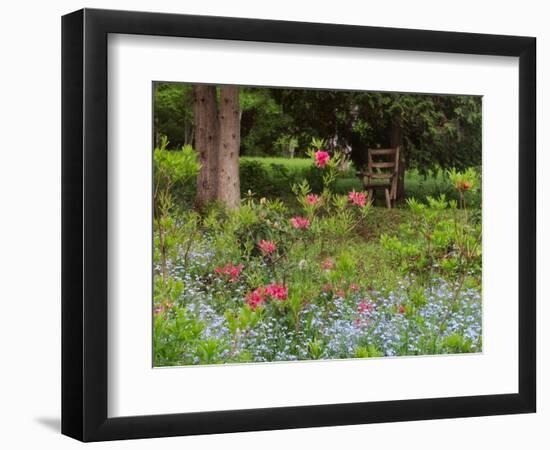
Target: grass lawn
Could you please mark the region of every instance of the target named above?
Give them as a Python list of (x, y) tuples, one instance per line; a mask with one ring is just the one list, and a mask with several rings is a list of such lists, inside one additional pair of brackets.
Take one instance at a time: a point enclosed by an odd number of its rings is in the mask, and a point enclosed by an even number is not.
[(242, 161), (257, 161), (261, 162), (267, 166), (269, 166), (272, 164), (281, 164), (293, 169), (305, 169), (311, 166), (311, 158), (296, 158), (272, 157), (263, 157), (241, 156), (240, 159)]

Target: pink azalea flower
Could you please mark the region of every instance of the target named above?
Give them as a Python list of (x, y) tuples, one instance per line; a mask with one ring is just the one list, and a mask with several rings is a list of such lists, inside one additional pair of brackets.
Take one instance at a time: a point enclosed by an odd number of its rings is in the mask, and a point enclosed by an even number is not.
[(328, 162), (330, 158), (330, 156), (328, 152), (324, 151), (317, 151), (315, 154), (315, 158), (317, 167), (322, 168), (324, 168)]
[(367, 197), (366, 193), (362, 192), (358, 192), (352, 191), (353, 192), (349, 192), (348, 197), (352, 203), (358, 206), (363, 207), (365, 206)]
[(274, 242), (272, 241), (261, 240), (258, 245), (260, 249), (264, 254), (268, 255), (272, 253), (276, 250), (276, 246)]
[(321, 198), (318, 195), (314, 194), (309, 194), (307, 195), (306, 196), (306, 202), (310, 205), (316, 205), (320, 202)]
[(251, 292), (246, 295), (246, 301), (249, 307), (253, 310), (254, 310), (260, 305), (264, 303), (265, 303), (265, 295), (264, 288), (262, 287), (258, 287), (258, 288)]
[(265, 294), (272, 297), (282, 301), (287, 300), (288, 296), (288, 287), (281, 285), (275, 284), (271, 284), (265, 287)]
[(230, 282), (236, 282), (244, 266), (243, 264), (233, 265), (231, 262), (222, 267), (216, 267), (214, 271), (218, 274), (228, 276)]
[(291, 221), (292, 226), (297, 229), (305, 229), (309, 228), (310, 222), (307, 218), (297, 216), (292, 218)]

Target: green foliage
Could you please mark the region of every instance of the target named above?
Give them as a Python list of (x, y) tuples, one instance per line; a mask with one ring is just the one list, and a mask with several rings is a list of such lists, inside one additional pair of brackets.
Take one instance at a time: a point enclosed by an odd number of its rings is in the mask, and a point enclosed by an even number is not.
[[(323, 187), (323, 182), (322, 175), (319, 171), (307, 164), (302, 164), (302, 161), (310, 162), (308, 160), (295, 158), (291, 160), (285, 160), (281, 158), (260, 158), (254, 159), (246, 158), (241, 158), (239, 166), (241, 187), (241, 195), (244, 196), (250, 191), (260, 197), (290, 197), (292, 194), (292, 186), (306, 179), (314, 192), (320, 192)], [(298, 162), (294, 165), (290, 162)]]
[[(431, 171), (455, 167), (460, 170), (481, 165), (481, 125), (482, 103), (481, 97), (453, 95), (427, 95), (413, 94), (262, 88), (242, 87), (240, 94), (241, 111), (241, 154), (261, 156), (305, 156), (313, 138), (317, 140), (316, 150), (325, 150), (333, 145), (327, 141), (337, 135), (341, 140), (340, 147), (345, 143), (353, 148), (351, 156), (357, 167), (366, 165), (366, 152), (367, 148), (386, 147), (392, 144), (392, 135), (397, 130), (402, 133), (407, 170), (416, 169), (424, 176)], [(191, 85), (178, 83), (155, 83), (155, 127), (158, 144), (160, 135), (166, 135), (175, 147), (192, 144), (194, 135)]]
[(183, 261), (186, 265), (191, 245), (196, 237), (200, 221), (198, 215), (192, 211), (184, 212), (175, 209), (174, 195), (182, 199), (189, 185), (189, 181), (195, 178), (200, 167), (197, 161), (196, 155), (191, 146), (185, 146), (179, 151), (167, 151), (168, 142), (167, 137), (163, 136), (160, 140), (160, 146), (154, 149), (154, 187), (153, 193), (155, 228), (154, 233), (154, 261), (161, 266), (162, 278), (165, 286), (168, 279), (168, 262), (176, 258), (180, 251), (183, 251)]
[(473, 344), (472, 341), (459, 334), (453, 334), (442, 339), (441, 347), (442, 349), (442, 353), (456, 354), (459, 353), (468, 353), (472, 351)]
[(383, 353), (378, 350), (374, 345), (370, 344), (371, 345), (363, 346), (358, 346), (356, 349), (354, 357), (358, 358), (379, 357), (384, 356)]
[(240, 99), (242, 112), (241, 123), (241, 153), (247, 155), (274, 155), (278, 149), (280, 155), (286, 155), (289, 150), (289, 143), (295, 149), (298, 143), (296, 139), (287, 135), (288, 128), (292, 121), (291, 117), (283, 112), (283, 106), (273, 98), (272, 89), (260, 88), (241, 88)]
[(277, 150), (277, 154), (290, 157), (290, 158), (294, 158), (295, 151), (298, 145), (298, 139), (294, 136), (283, 134), (275, 140), (274, 145), (275, 149)]
[[(383, 147), (391, 145), (391, 136), (395, 129), (399, 130), (403, 137), (407, 169), (416, 168), (424, 175), (431, 170), (454, 167), (461, 169), (481, 164), (481, 98), (473, 96), (448, 96), (387, 93), (357, 93), (355, 98), (358, 108), (355, 112), (357, 119), (346, 119), (352, 122), (351, 138), (365, 147)], [(366, 152), (354, 152), (351, 156), (358, 165), (366, 164)]]
[[(407, 204), (414, 215), (414, 220), (401, 225), (397, 234), (393, 236), (383, 234), (380, 239), (381, 244), (389, 253), (395, 264), (399, 265), (404, 273), (415, 273), (423, 283), (429, 282), (435, 274), (447, 277), (457, 277), (461, 289), (467, 273), (481, 273), (481, 224), (471, 220), (470, 212), (457, 210), (457, 202), (447, 200), (443, 194), (439, 198), (427, 197), (427, 204), (422, 203), (413, 198), (407, 200)], [(471, 180), (472, 185), (475, 172), (469, 171), (462, 173), (453, 170), (452, 177), (458, 183), (454, 185), (458, 191), (463, 190), (463, 180)]]
[[(211, 355), (200, 354), (197, 350), (202, 344), (200, 339), (204, 324), (190, 317), (183, 308), (178, 308), (167, 314), (159, 314), (155, 315), (153, 336), (154, 366), (162, 366), (184, 364), (191, 364), (195, 363), (194, 357), (211, 357)], [(204, 358), (200, 362), (207, 362)]]
[(165, 83), (159, 82), (154, 84), (154, 114), (156, 145), (160, 145), (160, 136), (167, 136), (174, 147), (179, 147), (193, 144), (194, 129), (193, 102), (192, 98), (191, 85), (179, 83)]
[(154, 186), (153, 199), (155, 205), (159, 205), (158, 197), (163, 197), (168, 200), (173, 202), (174, 198), (178, 201), (188, 201), (194, 197), (194, 193), (196, 186), (195, 180), (200, 168), (195, 150), (188, 144), (177, 150), (168, 150), (168, 146), (169, 142), (167, 136), (161, 136), (159, 146), (154, 149), (153, 159), (154, 169)]

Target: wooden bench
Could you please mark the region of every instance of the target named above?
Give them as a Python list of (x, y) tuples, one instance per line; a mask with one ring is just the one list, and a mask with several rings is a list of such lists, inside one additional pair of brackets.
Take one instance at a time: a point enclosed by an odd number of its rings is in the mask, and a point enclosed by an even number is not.
[(374, 201), (374, 194), (376, 190), (384, 190), (386, 205), (390, 210), (395, 204), (397, 193), (397, 186), (399, 166), (399, 159), (400, 147), (382, 149), (368, 149), (368, 163), (366, 172), (358, 172), (363, 182), (364, 189), (368, 191), (369, 201)]

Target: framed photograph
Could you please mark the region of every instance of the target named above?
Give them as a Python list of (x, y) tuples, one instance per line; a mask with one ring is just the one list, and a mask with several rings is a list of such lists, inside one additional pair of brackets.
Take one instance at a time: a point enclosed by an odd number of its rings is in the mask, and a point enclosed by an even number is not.
[(83, 441), (94, 441), (536, 412), (535, 152), (536, 124), (536, 39), (523, 37), (234, 18), (83, 9), (62, 17), (62, 433)]

